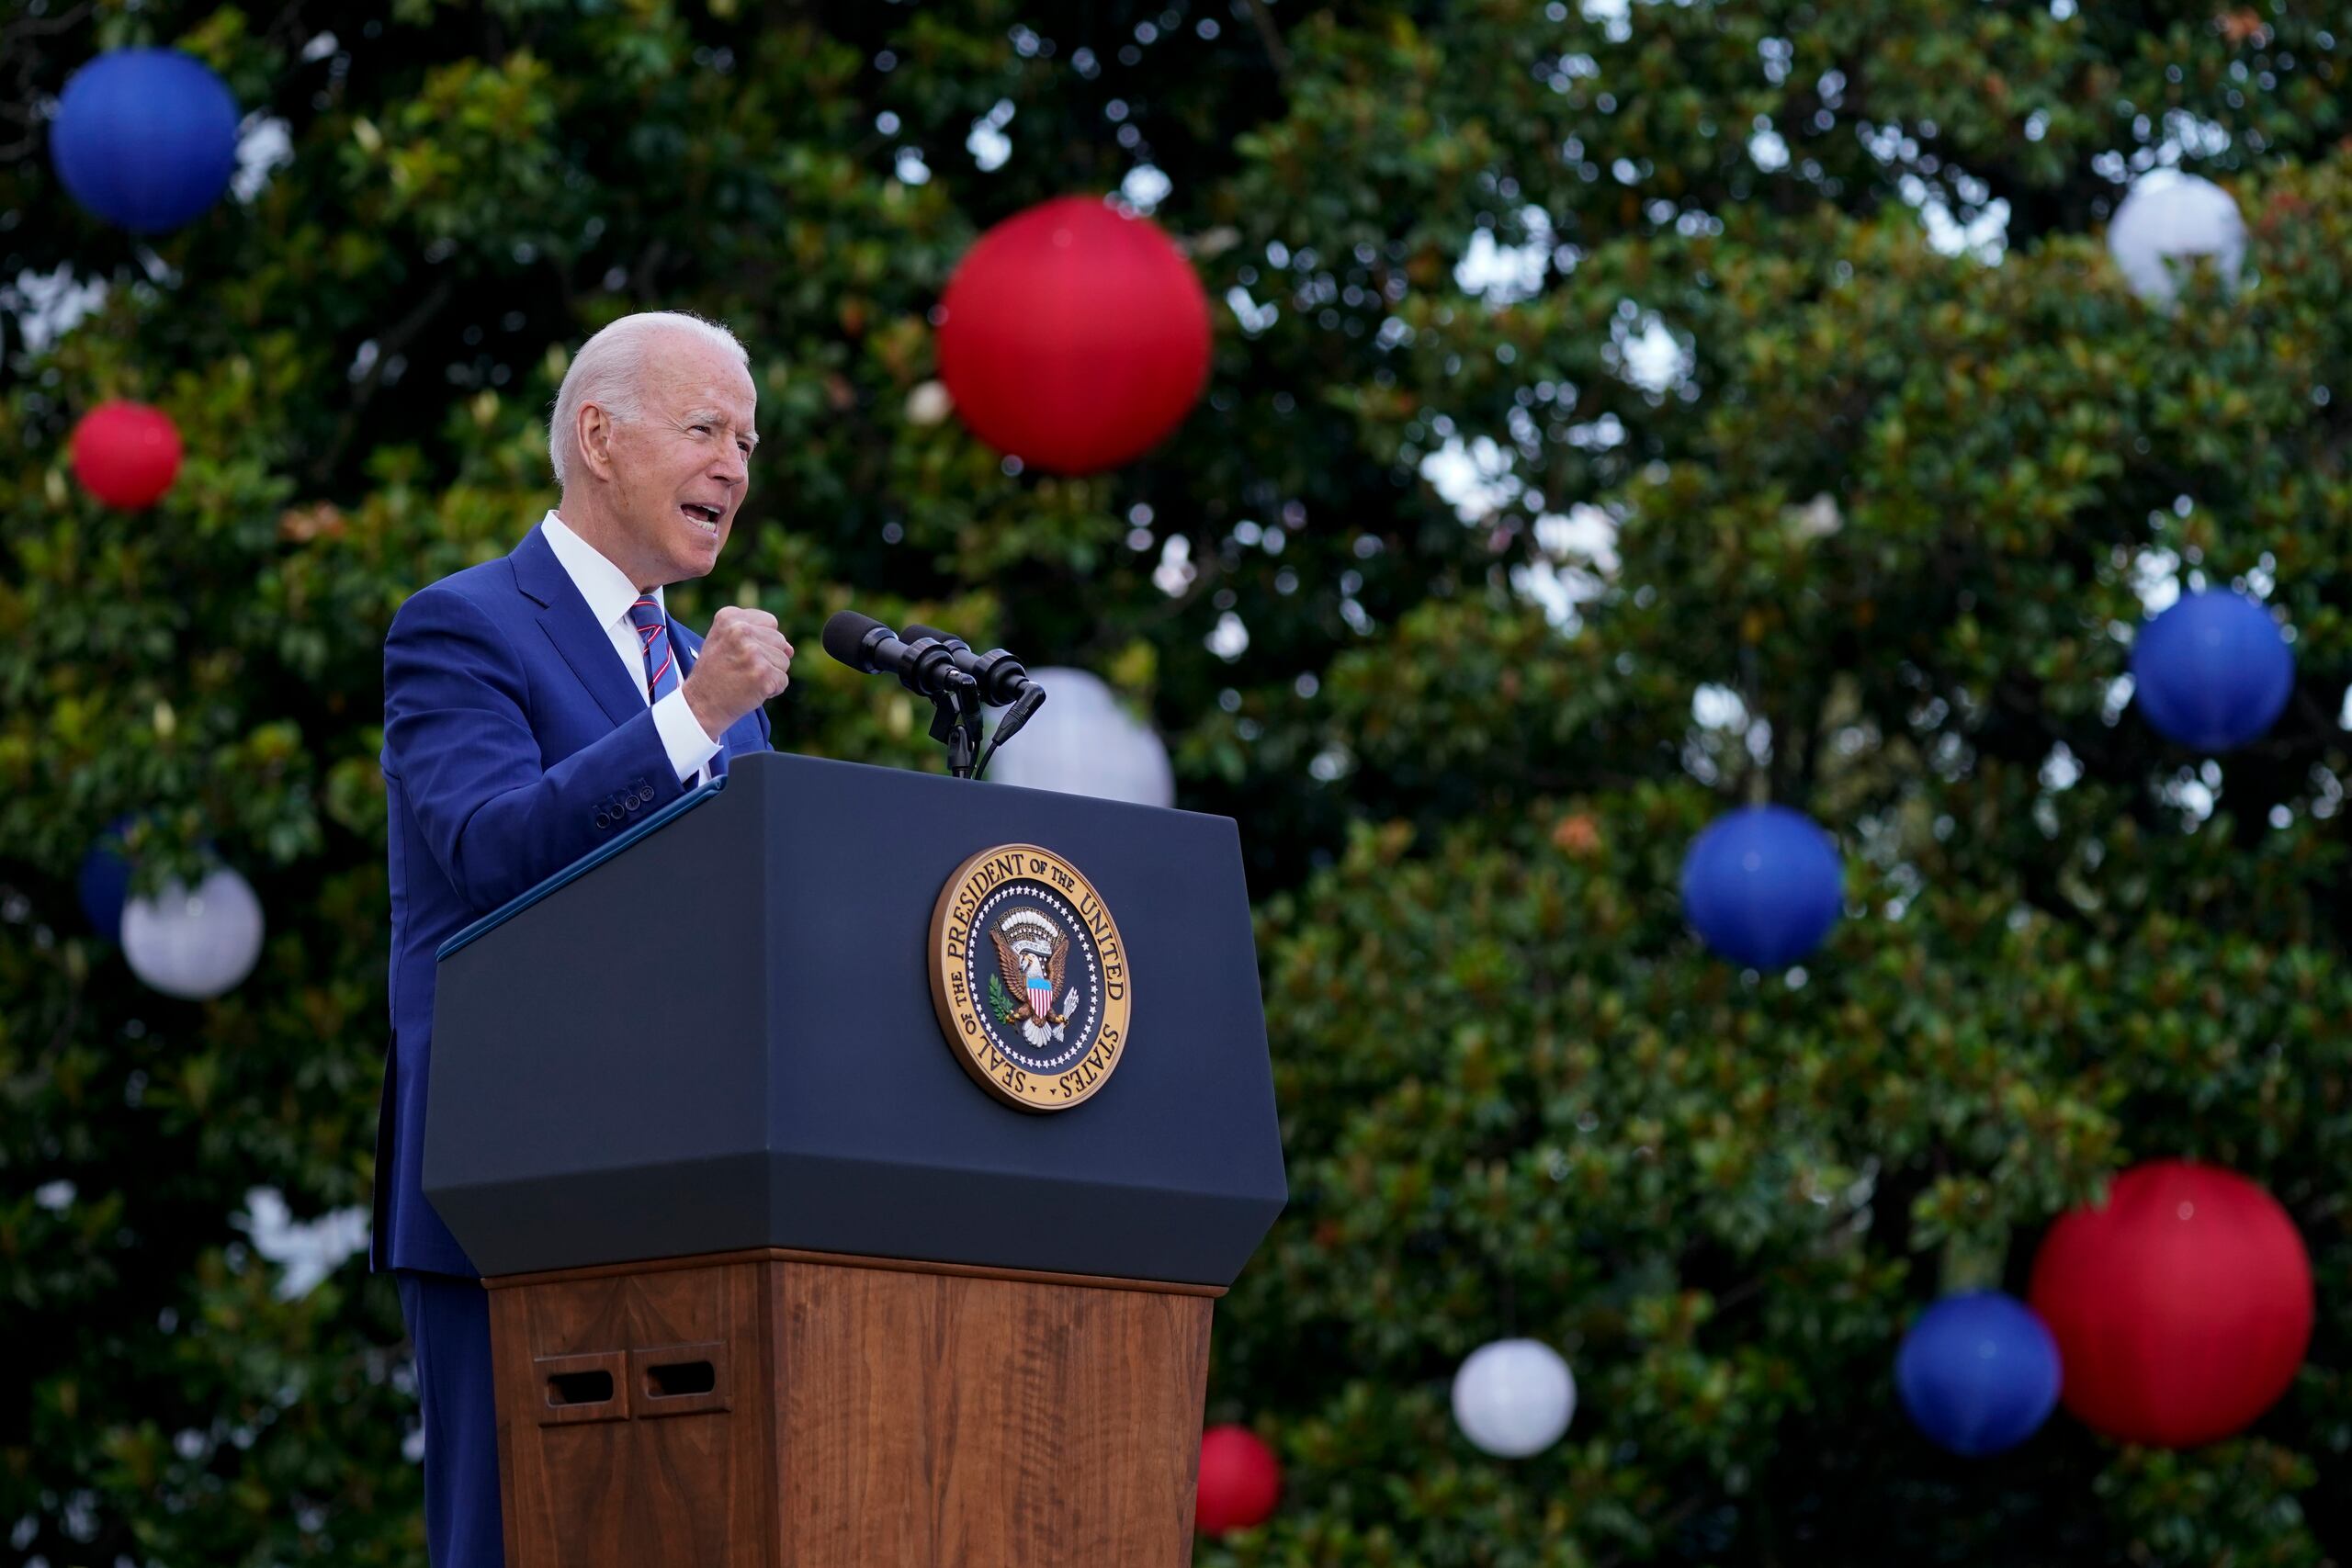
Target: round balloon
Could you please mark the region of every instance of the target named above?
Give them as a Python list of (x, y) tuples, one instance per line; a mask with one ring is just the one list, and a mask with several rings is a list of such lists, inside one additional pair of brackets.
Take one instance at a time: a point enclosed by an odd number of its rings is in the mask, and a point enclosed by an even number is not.
[(1784, 807), (1764, 806), (1736, 809), (1718, 818), (1690, 844), (1681, 870), (1681, 895), (1686, 919), (1710, 948), (1731, 962), (1759, 969), (1778, 969), (1796, 963), (1817, 949), (1842, 908), (1842, 866), (1834, 842), (1809, 817)]
[(1576, 1383), (1566, 1360), (1549, 1346), (1532, 1339), (1512, 1338), (1491, 1342), (1472, 1353), (1458, 1369), (1452, 1388), (1452, 1407), (1458, 1425), (1472, 1445), (1491, 1455), (1507, 1458), (1527, 1457), (1553, 1445), (1566, 1431), (1576, 1408)]
[(1203, 1437), (1196, 1496), (1196, 1530), (1211, 1538), (1263, 1522), (1274, 1511), (1281, 1490), (1281, 1468), (1271, 1450), (1250, 1430), (1236, 1424), (1210, 1427)]
[(2116, 1178), (2105, 1204), (2069, 1212), (2053, 1225), (2036, 1258), (2029, 1299), (2056, 1340), (2064, 1370), (2062, 1401), (2086, 1426), (2120, 1440), (2182, 1449), (2230, 1436), (2254, 1421), (2287, 1390), (2304, 1359), (2314, 1315), (2312, 1273), (2304, 1246), (2284, 1209), (2256, 1184), (2224, 1169), (2184, 1160), (2143, 1163)]
[(66, 84), (51, 127), (51, 152), (59, 177), (73, 197), (94, 215), (136, 232), (155, 233), (180, 227), (208, 210), (227, 188), (236, 163), (239, 113), (226, 85), (208, 65), (177, 50), (141, 48), (119, 51), (100, 56), (81, 67)]
[(127, 510), (143, 509), (160, 499), (174, 484), (183, 458), (182, 441), (171, 417), (153, 406), (125, 401), (110, 401), (93, 409), (77, 423), (71, 438), (70, 458), (77, 479), (91, 494), (107, 505)]
[(1205, 382), (1211, 352), (1207, 299), (1188, 261), (1152, 221), (1091, 198), (1069, 197), (1044, 203), (1003, 221), (982, 236), (955, 271), (943, 296), (936, 347), (940, 372), (955, 408), (976, 435), (989, 445), (1042, 468), (1080, 475), (1118, 466), (1157, 444), (1183, 419)]
[(1047, 691), (1047, 700), (990, 761), (987, 775), (994, 782), (1163, 807), (1173, 804), (1173, 770), (1165, 747), (1150, 728), (1119, 703), (1107, 684), (1085, 671), (1051, 667), (1030, 671), (1030, 678)]
[(120, 942), (126, 961), (141, 982), (167, 995), (196, 1000), (218, 997), (240, 984), (252, 970), (260, 953), (264, 930), (263, 912), (252, 888), (234, 870), (215, 869), (193, 890), (172, 882), (153, 897), (134, 897), (124, 906)]
[(2224, 751), (2254, 741), (2267, 732), (2287, 704), (2295, 682), (2295, 659), (2276, 620), (2263, 605), (2233, 590), (2220, 589), (2186, 594), (2143, 626), (2130, 660), (2137, 701), (2151, 726), (2176, 743), (2209, 751)]
[(2236, 203), (2222, 187), (2206, 179), (2172, 171), (2156, 171), (2137, 181), (2117, 209), (2107, 233), (2109, 252), (2135, 294), (2154, 305), (2170, 305), (2179, 289), (2179, 268), (2200, 260), (2211, 261), (2228, 286), (2237, 282), (2246, 243), (2246, 228)]
[(2040, 1428), (2058, 1400), (2061, 1380), (2059, 1354), (2051, 1333), (2025, 1304), (2002, 1292), (1987, 1291), (1950, 1296), (1933, 1304), (1906, 1334), (1896, 1357), (1895, 1378), (1900, 1400), (1917, 1426), (1933, 1443), (1963, 1457), (1983, 1457), (2011, 1449)]

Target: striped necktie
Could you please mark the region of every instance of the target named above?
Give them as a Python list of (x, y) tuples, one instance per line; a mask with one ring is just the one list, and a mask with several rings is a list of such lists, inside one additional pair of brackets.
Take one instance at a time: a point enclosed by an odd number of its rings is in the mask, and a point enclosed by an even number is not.
[(628, 617), (639, 635), (642, 648), (649, 701), (657, 701), (678, 688), (680, 680), (662, 608), (651, 596), (640, 597), (629, 609)]

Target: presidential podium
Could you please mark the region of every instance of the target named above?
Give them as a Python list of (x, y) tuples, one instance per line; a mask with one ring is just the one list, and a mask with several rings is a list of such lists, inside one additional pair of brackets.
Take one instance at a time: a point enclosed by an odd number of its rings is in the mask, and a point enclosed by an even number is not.
[(424, 1191), (487, 1279), (509, 1568), (1152, 1565), (1188, 1562), (1212, 1306), (1261, 1239), (1287, 1196), (1238, 833), (1230, 819), (781, 754), (754, 754), (442, 948), (425, 1142)]

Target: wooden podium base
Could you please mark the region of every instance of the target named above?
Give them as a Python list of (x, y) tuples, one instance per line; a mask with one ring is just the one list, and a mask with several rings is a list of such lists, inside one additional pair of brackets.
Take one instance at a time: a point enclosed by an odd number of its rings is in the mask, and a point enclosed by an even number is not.
[(509, 1568), (1179, 1568), (1189, 1562), (1212, 1303), (1217, 1289), (765, 1250), (488, 1280)]

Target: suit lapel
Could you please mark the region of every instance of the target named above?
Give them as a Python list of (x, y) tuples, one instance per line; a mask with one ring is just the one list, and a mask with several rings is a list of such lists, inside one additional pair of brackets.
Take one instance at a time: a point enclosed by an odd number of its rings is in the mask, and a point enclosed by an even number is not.
[(540, 627), (616, 728), (646, 711), (646, 704), (628, 678), (604, 628), (596, 623), (582, 596), (537, 525), (510, 556), (518, 586), (538, 604)]
[[(646, 704), (614, 651), (610, 637), (594, 620), (586, 602), (537, 525), (509, 557), (518, 587), (536, 603), (540, 627), (616, 728), (647, 712)], [(669, 623), (682, 684), (698, 662), (702, 640), (673, 618)], [(714, 777), (725, 774), (731, 749), (722, 735), (719, 750), (708, 764)]]

